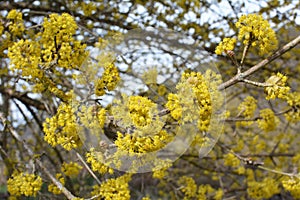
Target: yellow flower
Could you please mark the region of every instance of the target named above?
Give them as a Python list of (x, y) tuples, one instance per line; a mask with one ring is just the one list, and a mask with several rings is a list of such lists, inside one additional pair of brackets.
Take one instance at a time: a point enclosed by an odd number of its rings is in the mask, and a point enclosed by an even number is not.
[(243, 43), (246, 45), (258, 46), (259, 48), (259, 52), (260, 54), (264, 54), (268, 53), (272, 50), (276, 49), (277, 47), (278, 42), (274, 31), (270, 26), (270, 25), (266, 20), (265, 21), (261, 15), (253, 14), (249, 14), (247, 15), (243, 15), (238, 19), (240, 20), (236, 23), (236, 27), (240, 29), (239, 31), (238, 38), (239, 40), (243, 40)]
[(278, 98), (283, 98), (286, 96), (290, 89), (287, 85), (286, 87), (287, 77), (278, 72), (277, 74), (270, 77), (265, 83), (269, 85), (270, 85), (265, 88), (265, 92), (267, 95), (266, 99), (268, 100)]
[(61, 170), (66, 176), (75, 177), (77, 176), (82, 168), (83, 167), (78, 164), (73, 162), (69, 162), (71, 163), (63, 163), (62, 168), (61, 166)]
[(179, 120), (181, 118), (182, 114), (182, 109), (180, 105), (179, 98), (177, 94), (170, 93), (168, 96), (168, 101), (166, 105), (166, 109), (167, 107), (170, 111), (171, 116), (176, 120)]
[(7, 184), (7, 189), (10, 194), (14, 196), (18, 196), (22, 195), (29, 196), (36, 196), (36, 194), (41, 188), (42, 184), (42, 180), (40, 176), (36, 176), (35, 174), (31, 174), (21, 173), (14, 172), (11, 178), (8, 179)]
[(248, 182), (248, 185), (247, 192), (249, 196), (250, 197), (254, 199), (260, 200), (261, 199), (268, 199), (272, 197), (274, 195), (279, 193), (280, 191), (278, 184), (274, 179), (270, 178), (266, 178), (261, 181), (262, 182), (254, 181)]
[(22, 34), (23, 31), (24, 33), (25, 28), (23, 23), (22, 14), (22, 13), (14, 9), (10, 11), (7, 16), (7, 19), (9, 19), (12, 21), (9, 24), (9, 30), (12, 35), (18, 36)]
[[(54, 194), (60, 194), (62, 193), (61, 189), (56, 186), (56, 185), (52, 183), (48, 185), (48, 191), (53, 193)], [(57, 173), (56, 175), (56, 179), (58, 179), (61, 184), (64, 185), (65, 185), (65, 180), (61, 173)]]
[(291, 109), (287, 114), (286, 112), (285, 116), (289, 122), (296, 123), (300, 121), (300, 93), (298, 92), (292, 92), (294, 93), (289, 93), (285, 98), (288, 104), (291, 108)]
[(101, 96), (105, 94), (105, 90), (111, 91), (114, 90), (120, 80), (119, 72), (118, 71), (117, 67), (113, 64), (111, 63), (104, 67), (104, 73), (103, 73), (101, 78), (96, 80), (95, 83), (95, 93), (97, 96)]
[(86, 153), (86, 157), (87, 163), (90, 163), (93, 171), (96, 171), (100, 173), (101, 174), (109, 173), (112, 174), (114, 172), (113, 169), (112, 169), (108, 167), (104, 164), (103, 165), (104, 159), (104, 155), (100, 152), (95, 151), (95, 149), (91, 147), (90, 152)]
[(222, 42), (220, 42), (218, 46), (216, 48), (215, 53), (219, 55), (220, 55), (224, 52), (226, 53), (227, 51), (231, 51), (233, 50), (235, 46), (236, 40), (235, 38), (224, 38)]
[(119, 177), (115, 179), (112, 178), (107, 180), (99, 186), (97, 185), (93, 187), (92, 195), (100, 195), (98, 199), (107, 199), (115, 200), (113, 199), (120, 200), (129, 200), (130, 198), (130, 193), (128, 183), (131, 179), (131, 175), (130, 174), (126, 174), (124, 175)]
[(260, 117), (263, 119), (258, 119), (257, 121), (259, 128), (260, 128), (266, 132), (272, 131), (276, 129), (278, 122), (279, 124), (279, 119), (275, 116), (273, 111), (272, 110), (267, 108), (267, 109), (260, 110)]
[(197, 188), (197, 186), (193, 178), (185, 176), (181, 176), (177, 182), (180, 187), (180, 189), (184, 194), (185, 195), (184, 199), (190, 199), (196, 196)]
[(296, 198), (300, 197), (300, 180), (297, 178), (291, 179), (293, 178), (286, 180), (282, 181), (282, 184), (285, 190), (289, 191), (294, 198)]
[(76, 148), (82, 145), (79, 135), (79, 131), (80, 132), (82, 127), (79, 126), (76, 121), (75, 110), (76, 109), (72, 107), (72, 105), (64, 103), (61, 103), (59, 107), (55, 116), (46, 119), (43, 125), (43, 129), (45, 133), (45, 135), (44, 140), (48, 142), (50, 145), (54, 146), (61, 145), (64, 149), (69, 150)]
[[(257, 107), (257, 101), (254, 97), (250, 96), (247, 96), (242, 103), (238, 106), (238, 110), (245, 119), (250, 119), (254, 117), (254, 114)], [(252, 121), (244, 121), (242, 122), (238, 122), (237, 125), (249, 126), (250, 125), (254, 122)]]

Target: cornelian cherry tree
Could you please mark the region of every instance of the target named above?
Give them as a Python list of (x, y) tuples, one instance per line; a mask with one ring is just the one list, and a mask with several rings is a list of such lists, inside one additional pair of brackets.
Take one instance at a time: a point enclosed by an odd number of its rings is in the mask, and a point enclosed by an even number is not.
[(1, 1), (0, 28), (1, 55), (0, 78), (1, 109), (0, 114), (1, 198), (18, 199), (28, 198), (53, 199), (250, 199), (300, 198), (300, 184), (299, 123), (300, 119), (299, 62), (299, 3), (287, 1), (268, 1), (258, 2), (236, 1), (129, 1)]

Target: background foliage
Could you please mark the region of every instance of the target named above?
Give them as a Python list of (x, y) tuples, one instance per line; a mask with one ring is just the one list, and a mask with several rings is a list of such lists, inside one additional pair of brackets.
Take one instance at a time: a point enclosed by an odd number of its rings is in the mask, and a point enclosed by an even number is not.
[[(284, 199), (300, 198), (299, 157), (300, 81), (299, 47), (292, 48), (300, 41), (289, 42), (298, 37), (300, 18), (299, 1), (201, 1), (197, 0), (173, 1), (114, 1), (71, 1), (67, 0), (55, 1), (0, 1), (0, 51), (1, 63), (0, 67), (1, 121), (0, 143), (1, 161), (1, 198), (24, 198), (28, 196), (44, 199), (82, 198), (87, 199), (177, 199)], [(73, 107), (68, 104), (76, 84), (75, 79), (84, 84), (95, 83), (89, 88), (78, 88), (83, 91), (89, 90), (103, 98), (96, 102), (94, 107), (80, 107), (82, 114), (78, 116), (88, 128), (100, 129), (121, 147), (128, 145), (126, 136), (122, 137), (122, 128), (113, 123), (112, 115), (116, 117), (118, 113), (129, 115), (124, 111), (119, 109), (118, 104), (109, 104), (108, 98), (120, 97), (119, 91), (114, 92), (116, 86), (128, 91), (133, 96), (125, 98), (133, 120), (136, 126), (145, 126), (149, 123), (147, 116), (153, 106), (153, 102), (174, 112), (166, 112), (167, 122), (171, 124), (176, 122), (176, 96), (170, 96), (181, 77), (202, 94), (204, 86), (199, 83), (204, 73), (199, 68), (193, 69), (174, 62), (171, 68), (162, 63), (152, 70), (145, 62), (145, 67), (136, 67), (137, 60), (133, 56), (125, 69), (116, 64), (110, 54), (102, 54), (99, 59), (103, 71), (100, 79), (88, 75), (94, 74), (93, 68), (86, 72), (88, 80), (82, 80), (78, 74), (92, 47), (107, 48), (108, 42), (117, 43), (121, 34), (133, 29), (148, 27), (169, 29), (194, 39), (197, 54), (202, 55), (203, 59), (200, 66), (210, 65), (213, 60), (225, 83), (218, 86), (220, 90), (226, 93), (226, 117), (222, 134), (213, 150), (206, 156), (199, 158), (197, 144), (193, 146), (174, 163), (158, 171), (140, 174), (129, 174), (113, 170), (98, 163), (93, 150), (83, 148), (78, 136)], [(157, 136), (158, 140), (145, 147), (148, 141), (140, 140), (143, 146), (128, 146), (134, 151), (148, 151), (160, 145), (159, 141), (168, 138), (166, 132), (159, 132)], [(236, 23), (243, 16), (254, 13), (266, 20), (258, 19)], [(129, 80), (138, 85), (142, 85), (141, 89), (130, 91)], [(274, 46), (262, 50), (260, 44), (271, 42)], [(272, 57), (274, 51), (289, 43), (289, 45)], [(254, 66), (267, 58), (266, 62), (254, 70)], [(265, 31), (259, 36), (255, 35), (254, 29)], [(163, 77), (163, 82), (156, 83), (157, 75)], [(243, 28), (252, 23), (244, 34), (240, 35)], [(278, 42), (271, 36), (266, 37), (273, 30)], [(148, 44), (160, 48), (158, 42)], [(199, 71), (203, 74), (194, 75), (191, 71)], [(214, 51), (221, 41), (220, 51)], [(246, 77), (240, 76), (245, 71), (249, 72)], [(206, 127), (202, 124), (199, 128), (203, 132)], [(84, 113), (96, 113), (90, 117)], [(107, 148), (106, 143), (101, 143), (103, 148)], [(249, 49), (245, 48), (249, 43)], [(267, 29), (269, 23), (271, 28)]]

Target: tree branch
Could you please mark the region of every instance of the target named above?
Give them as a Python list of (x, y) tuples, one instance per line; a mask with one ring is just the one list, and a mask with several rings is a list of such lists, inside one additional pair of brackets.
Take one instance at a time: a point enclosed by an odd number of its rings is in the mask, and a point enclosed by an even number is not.
[(46, 108), (44, 104), (37, 100), (32, 98), (28, 97), (26, 93), (21, 93), (17, 91), (13, 91), (13, 89), (0, 87), (0, 93), (6, 94), (8, 96), (12, 98), (18, 99), (20, 101), (24, 104), (30, 106), (32, 106), (39, 110), (46, 110)]
[(260, 62), (246, 71), (242, 73), (236, 75), (229, 80), (221, 84), (218, 88), (219, 90), (223, 90), (231, 86), (240, 81), (244, 78), (247, 77), (266, 65), (270, 63), (274, 60), (282, 55), (288, 51), (293, 48), (298, 44), (300, 43), (300, 34), (299, 36), (287, 44), (270, 56)]

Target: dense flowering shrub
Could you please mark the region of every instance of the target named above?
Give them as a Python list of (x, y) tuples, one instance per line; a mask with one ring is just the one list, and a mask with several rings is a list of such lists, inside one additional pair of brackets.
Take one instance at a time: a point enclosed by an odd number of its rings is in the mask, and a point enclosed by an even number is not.
[[(279, 24), (278, 18), (270, 18), (276, 7), (285, 6), (287, 2), (270, 1), (270, 9), (262, 8), (259, 14), (237, 14), (235, 18), (230, 17), (227, 29), (219, 28), (220, 22), (209, 28), (208, 22), (203, 24), (198, 15), (211, 3), (196, 1), (157, 2), (143, 1), (110, 2), (90, 1), (66, 1), (56, 5), (60, 13), (53, 13), (51, 1), (36, 1), (31, 5), (16, 0), (12, 5), (2, 2), (7, 8), (20, 7), (0, 14), (0, 83), (1, 104), (0, 119), (1, 123), (0, 151), (7, 179), (7, 191), (11, 199), (33, 198), (70, 199), (114, 199), (118, 200), (137, 199), (147, 200), (154, 199), (268, 199), (280, 194), (287, 198), (300, 198), (299, 164), (299, 138), (300, 106), (298, 50), (292, 48), (300, 42), (299, 38), (292, 41), (281, 33), (287, 29), (298, 30), (291, 16), (279, 19), (290, 19)], [(177, 37), (173, 32), (166, 34), (161, 30), (145, 35), (140, 31), (122, 34), (136, 27), (145, 27), (149, 25), (154, 27), (167, 26), (186, 33), (188, 38)], [(149, 52), (158, 50), (160, 58), (152, 58)], [(143, 44), (148, 46), (140, 52), (136, 48)], [(216, 63), (218, 70), (209, 66), (212, 62)], [(37, 3), (43, 9), (34, 12)], [(125, 49), (125, 55), (115, 55)], [(202, 43), (204, 49), (198, 50)], [(274, 53), (279, 46), (283, 48)], [(207, 51), (216, 55), (209, 56)], [(192, 21), (199, 18), (199, 23)], [(151, 62), (145, 61), (149, 57)]]

